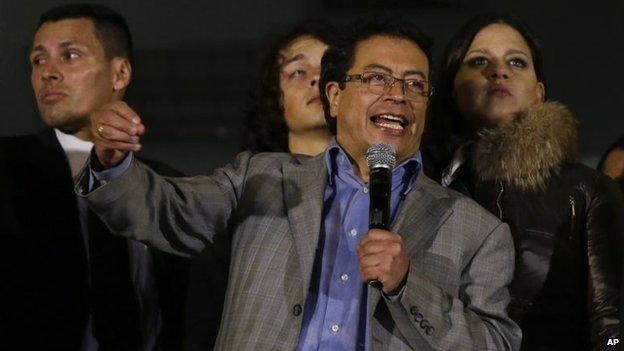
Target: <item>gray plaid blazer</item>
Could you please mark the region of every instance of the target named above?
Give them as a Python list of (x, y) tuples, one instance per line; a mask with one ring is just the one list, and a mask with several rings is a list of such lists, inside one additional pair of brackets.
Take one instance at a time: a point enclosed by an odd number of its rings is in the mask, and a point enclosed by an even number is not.
[[(216, 171), (213, 175), (184, 178), (161, 177), (136, 160), (120, 178), (104, 185), (85, 195), (91, 207), (115, 233), (142, 241), (153, 247), (186, 256), (200, 252), (207, 245), (221, 245), (223, 250), (231, 249), (231, 265), (224, 310), (216, 348), (220, 350), (293, 350), (297, 343), (320, 230), (324, 192), (328, 176), (323, 155), (303, 160), (288, 154), (259, 154), (254, 156), (247, 152), (239, 154), (234, 163)], [(406, 286), (400, 298), (393, 302), (383, 298), (377, 290), (369, 288), (368, 305), (372, 350), (518, 350), (522, 332), (506, 314), (509, 297), (507, 287), (514, 271), (514, 249), (508, 227), (471, 200), (420, 175), (408, 194), (391, 230), (402, 235), (411, 260)], [(77, 187), (87, 181), (84, 175), (78, 182)]]

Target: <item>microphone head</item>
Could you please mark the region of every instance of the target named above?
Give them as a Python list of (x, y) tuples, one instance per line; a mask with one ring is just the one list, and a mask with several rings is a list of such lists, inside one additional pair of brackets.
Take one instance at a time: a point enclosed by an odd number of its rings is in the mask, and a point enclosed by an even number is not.
[(374, 144), (369, 147), (366, 153), (366, 158), (369, 169), (380, 168), (386, 168), (391, 170), (395, 167), (396, 163), (396, 154), (393, 146), (387, 143), (380, 142)]

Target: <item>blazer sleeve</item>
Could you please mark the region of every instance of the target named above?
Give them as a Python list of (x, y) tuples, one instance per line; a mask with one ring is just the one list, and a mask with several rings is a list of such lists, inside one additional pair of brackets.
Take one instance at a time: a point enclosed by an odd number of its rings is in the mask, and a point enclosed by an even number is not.
[(605, 176), (600, 174), (597, 179), (594, 193), (587, 206), (586, 222), (588, 273), (588, 308), (590, 324), (590, 335), (593, 350), (605, 350), (609, 338), (619, 338), (621, 325), (621, 312), (622, 255), (624, 228), (624, 207), (621, 193), (617, 185)]
[[(226, 235), (229, 231), (249, 166), (251, 153), (245, 152), (238, 155), (234, 163), (218, 170), (211, 176), (181, 177), (163, 177), (135, 158), (121, 177), (105, 184), (87, 194), (78, 194), (86, 199), (90, 207), (103, 221), (113, 233), (144, 242), (150, 246), (168, 252), (184, 256), (189, 256), (201, 252), (206, 245), (215, 242), (215, 235)], [(86, 181), (84, 176), (78, 180), (77, 188)]]
[(425, 339), (434, 350), (519, 350), (522, 336), (520, 328), (507, 316), (506, 309), (510, 299), (507, 287), (512, 278), (514, 267), (514, 257), (513, 242), (507, 224), (499, 223), (489, 232), (468, 263), (461, 271), (461, 282), (458, 295), (454, 296), (446, 292), (435, 284), (427, 275), (414, 265), (411, 265), (404, 291), (399, 301), (388, 303), (389, 310), (399, 330), (409, 344), (417, 345), (419, 339)]

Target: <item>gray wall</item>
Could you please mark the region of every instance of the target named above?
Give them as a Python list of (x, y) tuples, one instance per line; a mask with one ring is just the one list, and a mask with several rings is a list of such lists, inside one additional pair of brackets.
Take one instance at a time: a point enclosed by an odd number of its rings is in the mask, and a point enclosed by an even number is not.
[[(496, 10), (511, 10), (526, 21), (542, 40), (550, 98), (568, 104), (581, 122), (584, 161), (592, 166), (603, 150), (619, 135), (624, 133), (624, 117), (619, 108), (624, 99), (622, 64), (624, 60), (624, 2), (613, 0), (580, 1), (546, 0), (505, 1), (467, 0), (357, 1), (356, 10), (341, 6), (349, 1), (295, 1), (277, 0), (260, 2), (248, 0), (214, 1), (167, 1), (159, 0), (136, 2), (99, 0), (126, 15), (134, 36), (137, 55), (134, 80), (127, 97), (128, 102), (142, 115), (148, 126), (144, 150), (146, 155), (169, 163), (188, 173), (206, 172), (227, 162), (238, 150), (241, 119), (251, 83), (255, 78), (259, 60), (269, 38), (300, 20), (310, 18), (326, 18), (338, 23), (372, 11), (391, 10), (412, 19), (436, 39), (436, 58), (448, 39), (464, 20), (476, 12)], [(33, 132), (42, 128), (29, 84), (28, 53), (38, 16), (43, 11), (64, 1), (24, 1), (0, 0), (0, 106), (4, 107), (0, 120), (0, 135), (13, 135)]]

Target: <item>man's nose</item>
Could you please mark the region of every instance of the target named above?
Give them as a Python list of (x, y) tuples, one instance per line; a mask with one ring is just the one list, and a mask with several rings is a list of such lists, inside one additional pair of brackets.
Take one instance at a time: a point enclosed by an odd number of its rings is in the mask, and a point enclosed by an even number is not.
[(395, 80), (390, 86), (386, 88), (386, 92), (385, 95), (386, 99), (396, 101), (402, 102), (405, 101), (405, 97), (404, 84), (402, 81), (399, 81)]
[(40, 66), (40, 72), (42, 80), (47, 81), (60, 81), (63, 77), (60, 71), (54, 63), (48, 61)]

